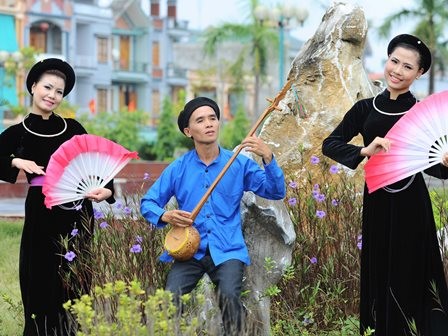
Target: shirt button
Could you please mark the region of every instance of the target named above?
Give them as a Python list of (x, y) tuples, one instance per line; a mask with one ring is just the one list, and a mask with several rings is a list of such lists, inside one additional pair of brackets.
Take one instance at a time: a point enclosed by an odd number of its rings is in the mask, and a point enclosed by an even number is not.
[(204, 187), (208, 188), (210, 186), (208, 184)]
[(207, 233), (210, 234), (211, 232), (211, 230), (207, 230)]
[(212, 216), (209, 214), (208, 213), (206, 217), (209, 218)]
[(205, 172), (208, 173), (208, 169), (205, 169)]

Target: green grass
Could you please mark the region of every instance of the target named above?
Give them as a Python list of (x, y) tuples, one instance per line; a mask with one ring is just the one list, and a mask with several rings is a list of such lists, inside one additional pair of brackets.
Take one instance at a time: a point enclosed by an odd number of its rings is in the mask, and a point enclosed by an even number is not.
[(21, 219), (12, 219), (0, 218), (0, 308), (0, 335), (6, 335), (10, 336), (21, 335), (23, 323), (22, 310), (19, 283), (19, 250), (21, 234), (23, 223)]

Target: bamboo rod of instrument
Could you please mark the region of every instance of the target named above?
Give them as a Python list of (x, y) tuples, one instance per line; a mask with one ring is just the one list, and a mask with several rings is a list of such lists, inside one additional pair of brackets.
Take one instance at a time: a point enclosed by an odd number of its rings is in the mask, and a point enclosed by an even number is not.
[[(232, 156), (223, 168), (214, 181), (210, 186), (191, 213), (191, 218), (194, 222), (202, 207), (216, 186), (219, 182), (242, 149), (242, 146), (240, 146), (235, 151)], [(257, 121), (254, 125), (249, 132), (247, 136), (252, 136), (256, 131), (265, 118), (275, 109), (281, 110), (278, 106), (279, 101), (283, 98), (291, 86), (291, 79), (285, 85), (278, 95), (271, 101), (271, 103), (260, 116)]]

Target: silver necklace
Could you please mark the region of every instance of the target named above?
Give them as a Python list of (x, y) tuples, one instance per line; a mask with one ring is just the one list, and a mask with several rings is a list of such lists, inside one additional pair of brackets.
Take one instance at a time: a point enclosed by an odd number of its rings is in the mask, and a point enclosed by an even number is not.
[(34, 135), (41, 137), (54, 137), (58, 136), (62, 134), (66, 131), (67, 127), (67, 124), (64, 118), (55, 113), (52, 113), (56, 116), (62, 119), (63, 123), (64, 123), (64, 127), (62, 131), (58, 133), (54, 134), (42, 134), (35, 132), (31, 130), (26, 126), (25, 121), (29, 116), (31, 114), (27, 114), (22, 121), (22, 124), (25, 129), (25, 130)]
[[(392, 116), (397, 116), (406, 114), (408, 111), (401, 112), (397, 113), (391, 113), (380, 110), (376, 105), (375, 101), (379, 94), (381, 94), (381, 92), (379, 92), (373, 99), (373, 106), (376, 111), (382, 114)], [(414, 97), (414, 98), (416, 101), (417, 103), (417, 98)]]

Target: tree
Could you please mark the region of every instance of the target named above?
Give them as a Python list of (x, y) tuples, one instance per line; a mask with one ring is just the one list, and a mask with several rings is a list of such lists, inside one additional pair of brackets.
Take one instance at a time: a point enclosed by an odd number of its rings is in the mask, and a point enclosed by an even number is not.
[(417, 23), (413, 34), (423, 39), (427, 44), (432, 54), (433, 62), (429, 72), (429, 79), (428, 94), (432, 94), (435, 90), (435, 78), (436, 70), (439, 70), (443, 75), (445, 68), (445, 63), (448, 56), (448, 52), (447, 48), (448, 40), (442, 40), (444, 31), (448, 17), (448, 9), (446, 0), (415, 0), (416, 4), (415, 8), (405, 9), (392, 14), (385, 18), (384, 22), (379, 28), (380, 36), (388, 37), (390, 33), (393, 24), (402, 20), (415, 19)]
[(236, 113), (234, 119), (230, 121), (224, 126), (220, 135), (220, 142), (223, 147), (227, 148), (232, 149), (239, 145), (243, 139), (248, 135), (250, 125), (249, 121), (244, 111), (244, 107), (240, 104)]
[(129, 150), (138, 151), (142, 145), (142, 139), (140, 135), (140, 125), (145, 125), (148, 119), (148, 114), (141, 111), (135, 111), (131, 113), (126, 110), (115, 113), (101, 112), (93, 116), (87, 114), (81, 115), (78, 119), (83, 125), (89, 133), (104, 137), (118, 143)]
[[(255, 14), (255, 9), (259, 4), (259, 0), (247, 0), (249, 7), (248, 23), (244, 24), (224, 23), (221, 25), (207, 29), (204, 34), (205, 39), (204, 50), (205, 54), (211, 56), (216, 54), (217, 46), (226, 41), (240, 41), (242, 46), (241, 52), (236, 58), (233, 69), (237, 68), (241, 69), (242, 65), (242, 60), (250, 60), (255, 81), (254, 108), (255, 112), (259, 110), (259, 93), (261, 85), (267, 76), (267, 69), (270, 50), (276, 50), (278, 45), (278, 37), (276, 32), (256, 19)], [(238, 78), (242, 78), (240, 71)]]
[(176, 139), (178, 139), (178, 131), (176, 130), (177, 126), (176, 127), (173, 105), (167, 96), (165, 97), (162, 104), (162, 112), (160, 116), (160, 120), (157, 129), (157, 139), (156, 143), (154, 147), (154, 151), (158, 160), (166, 160), (172, 158), (176, 147)]

